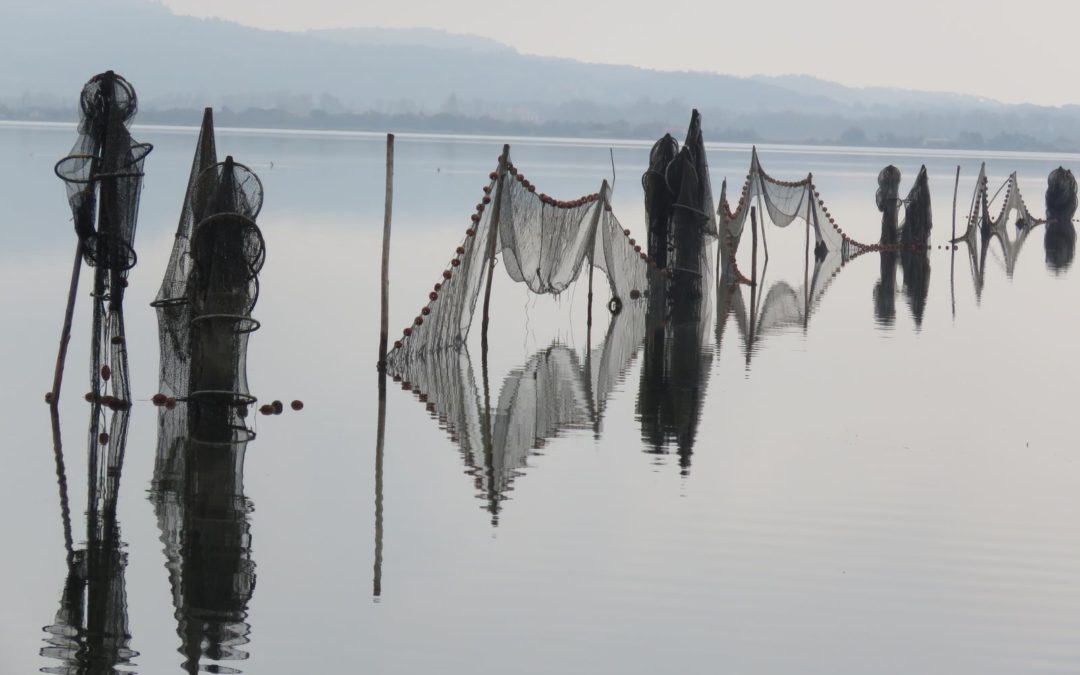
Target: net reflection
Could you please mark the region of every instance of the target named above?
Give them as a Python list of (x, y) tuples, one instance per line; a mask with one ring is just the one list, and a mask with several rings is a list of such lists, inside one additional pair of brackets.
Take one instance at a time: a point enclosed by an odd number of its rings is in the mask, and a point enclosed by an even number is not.
[(507, 373), (493, 406), (487, 378), (487, 366), (484, 362), (479, 385), (466, 347), (434, 352), (390, 371), (394, 381), (417, 398), (456, 444), (474, 481), (473, 485), (494, 525), (498, 525), (503, 503), (534, 452), (564, 432), (576, 429), (600, 433), (607, 402), (635, 357), (645, 334), (644, 312), (639, 303), (629, 304), (612, 317), (603, 342), (585, 354), (584, 362), (572, 348), (556, 342), (532, 355), (522, 366)]
[[(51, 409), (55, 456), (65, 542), (67, 569), (59, 607), (52, 624), (43, 629), (48, 635), (40, 654), (59, 663), (41, 668), (41, 672), (69, 675), (87, 673), (104, 674), (132, 672), (133, 660), (139, 654), (130, 648), (131, 636), (128, 620), (125, 576), (127, 561), (117, 516), (117, 504), (127, 436), (128, 410), (114, 411), (109, 427), (112, 433), (103, 452), (94, 453), (88, 461), (88, 501), (85, 547), (75, 548), (68, 504), (66, 470), (60, 434), (60, 423), (57, 408)], [(92, 404), (94, 419), (105, 416), (102, 405), (95, 400)], [(92, 424), (89, 442), (96, 444), (101, 441)]]
[[(249, 642), (250, 626), (247, 621), (247, 610), (255, 585), (255, 565), (251, 553), (250, 513), (253, 505), (244, 495), (243, 474), (247, 440), (238, 440), (220, 410), (206, 410), (205, 404), (194, 404), (189, 414), (192, 434), (166, 440), (171, 456), (156, 467), (151, 497), (163, 544), (181, 647), (185, 671), (240, 672), (216, 662), (237, 662), (249, 656), (240, 648)], [(168, 434), (164, 423), (158, 430), (162, 437)]]

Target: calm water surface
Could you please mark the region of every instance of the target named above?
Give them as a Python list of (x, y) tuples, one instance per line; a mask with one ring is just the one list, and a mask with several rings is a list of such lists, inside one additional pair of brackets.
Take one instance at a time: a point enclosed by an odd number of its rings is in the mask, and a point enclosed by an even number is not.
[[(382, 481), (381, 595), (374, 599), (377, 292), (384, 149), (379, 136), (218, 132), (218, 150), (254, 167), (266, 186), (261, 224), (268, 252), (248, 361), (251, 389), (261, 400), (303, 398), (305, 410), (256, 420), (258, 438), (248, 445), (244, 485), (251, 512), (229, 516), (242, 536), (232, 554), (199, 572), (228, 589), (237, 559), (254, 560), (255, 588), (232, 609), (247, 625), (232, 651), (247, 658), (201, 663), (251, 672), (491, 673), (516, 672), (974, 673), (1077, 672), (1080, 660), (1080, 458), (1075, 451), (1080, 293), (1073, 273), (1048, 269), (1039, 228), (1013, 261), (995, 241), (974, 274), (966, 247), (947, 252), (955, 166), (961, 164), (960, 213), (965, 213), (981, 160), (995, 185), (1017, 170), (1030, 208), (1041, 216), (1046, 176), (1057, 165), (1080, 169), (1078, 157), (863, 149), (761, 148), (762, 165), (775, 177), (795, 180), (811, 171), (832, 212), (857, 240), (877, 238), (876, 175), (890, 161), (902, 169), (904, 193), (923, 161), (930, 172), (936, 219), (925, 308), (898, 272), (892, 289), (875, 254), (844, 264), (801, 321), (773, 321), (781, 313), (748, 293), (718, 298), (700, 350), (681, 355), (684, 394), (655, 402), (663, 383), (647, 376), (632, 325), (608, 324), (605, 310), (587, 336), (585, 290), (580, 283), (556, 299), (530, 297), (502, 274), (496, 279), (487, 394), (502, 420), (495, 454), (475, 451), (467, 420), (390, 387)], [(0, 390), (6, 461), (0, 488), (6, 546), (0, 569), (0, 671), (23, 674), (62, 665), (42, 652), (60, 605), (68, 570), (48, 412), (40, 400), (49, 385), (75, 238), (61, 185), (51, 168), (73, 143), (73, 128), (0, 126), (0, 311), (8, 318), (0, 355), (10, 385)], [(157, 434), (157, 325), (149, 304), (165, 270), (197, 132), (136, 128), (138, 140), (152, 141), (126, 312), (135, 399), (118, 511), (132, 671), (181, 672), (181, 628), (158, 517), (149, 496)], [(503, 141), (494, 139), (399, 137), (392, 242), (391, 327), (408, 323), (460, 239)], [(512, 141), (512, 159), (543, 191), (567, 197), (593, 192), (612, 171), (608, 142)], [(90, 303), (82, 294), (61, 410), (76, 548), (85, 537), (87, 386)], [(616, 143), (614, 208), (624, 225), (643, 235), (642, 173), (648, 144)], [(769, 229), (770, 259), (760, 286), (803, 293), (804, 231)], [(750, 162), (749, 147), (709, 147), (716, 193), (723, 176), (739, 186)], [(484, 400), (477, 329), (469, 353), (451, 364), (464, 401)]]

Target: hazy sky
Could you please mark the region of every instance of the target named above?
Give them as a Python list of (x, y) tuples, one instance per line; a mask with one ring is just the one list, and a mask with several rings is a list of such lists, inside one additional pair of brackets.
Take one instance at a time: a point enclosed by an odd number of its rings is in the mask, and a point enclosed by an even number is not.
[(1005, 101), (1050, 104), (1080, 103), (1080, 62), (1074, 53), (1080, 20), (1080, 4), (1064, 0), (1029, 0), (1021, 3), (996, 0), (905, 0), (901, 2), (861, 2), (857, 0), (782, 0), (734, 3), (669, 0), (658, 2), (555, 0), (497, 3), (474, 0), (404, 0), (349, 3), (338, 0), (162, 0), (177, 13), (219, 17), (258, 27), (285, 30), (350, 26), (429, 27), (496, 38), (526, 53), (569, 57), (592, 62), (622, 63), (661, 69), (695, 69), (742, 75), (804, 73), (856, 86), (877, 85), (970, 93)]

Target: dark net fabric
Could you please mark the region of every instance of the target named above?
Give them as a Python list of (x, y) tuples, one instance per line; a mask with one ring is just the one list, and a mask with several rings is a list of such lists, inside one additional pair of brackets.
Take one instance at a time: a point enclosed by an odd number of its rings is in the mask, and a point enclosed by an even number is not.
[(401, 372), (408, 361), (440, 350), (462, 347), (467, 337), (492, 255), (501, 257), (508, 275), (515, 281), (526, 284), (532, 293), (558, 295), (578, 279), (590, 263), (604, 272), (618, 307), (643, 301), (653, 263), (611, 211), (606, 181), (598, 192), (570, 200), (558, 200), (538, 190), (507, 157), (491, 175), (461, 240), (414, 319), (403, 329), (386, 359), (391, 372)]
[(1077, 207), (1077, 181), (1070, 170), (1059, 167), (1048, 176), (1048, 185), (1046, 195), (1046, 230), (1044, 238), (1047, 265), (1052, 271), (1059, 272), (1066, 270), (1071, 264), (1075, 253), (1076, 232), (1073, 220)]
[(712, 270), (710, 242), (717, 232), (710, 178), (705, 153), (700, 114), (695, 110), (692, 114), (684, 145), (680, 148), (669, 134), (655, 143), (650, 153), (650, 165), (642, 178), (648, 227), (648, 256), (663, 273), (666, 282), (662, 289), (656, 284), (653, 289), (653, 301), (659, 301), (660, 294), (664, 295), (671, 309), (677, 312), (692, 306), (708, 295)]
[(153, 146), (136, 142), (127, 130), (137, 110), (137, 97), (130, 83), (111, 71), (94, 76), (84, 87), (80, 97), (79, 136), (70, 154), (55, 165), (55, 172), (64, 181), (83, 260), (94, 268), (92, 293), (93, 311), (90, 368), (90, 386), (91, 417), (88, 450), (93, 466), (104, 466), (98, 459), (123, 447), (126, 434), (126, 412), (130, 407), (131, 398), (123, 305), (128, 273), (137, 261), (134, 245), (144, 161)]
[[(230, 444), (252, 436), (246, 421), (249, 405), (255, 401), (248, 387), (246, 358), (249, 335), (260, 326), (251, 315), (259, 294), (258, 275), (265, 261), (265, 242), (254, 219), (262, 208), (263, 192), (260, 180), (251, 170), (229, 157), (223, 162), (217, 163), (212, 118), (208, 110), (200, 134), (169, 265), (155, 301), (159, 322), (161, 394), (175, 398), (186, 405), (186, 415), (173, 415), (170, 409), (161, 411), (162, 428), (174, 427), (162, 436), (167, 442), (201, 428), (228, 429), (230, 433), (198, 438), (201, 442)], [(159, 458), (165, 465), (175, 465), (178, 460), (167, 447), (159, 447)]]
[(184, 671), (239, 672), (229, 664), (249, 658), (243, 647), (249, 642), (248, 606), (255, 586), (255, 564), (251, 555), (250, 502), (244, 495), (243, 474), (247, 443), (254, 435), (247, 423), (249, 405), (256, 400), (249, 392), (246, 361), (248, 338), (260, 325), (251, 315), (258, 298), (258, 275), (265, 260), (265, 243), (255, 220), (261, 209), (264, 191), (256, 174), (230, 157), (217, 163), (212, 114), (206, 111), (191, 170), (169, 265), (155, 301), (159, 322), (161, 393), (177, 398), (177, 409), (164, 408), (159, 415), (158, 441), (151, 495), (160, 530), (174, 605)]
[(894, 245), (898, 243), (899, 237), (898, 210), (900, 205), (899, 192), (901, 173), (897, 167), (890, 165), (882, 169), (878, 176), (878, 187), (875, 197), (875, 201), (878, 209), (882, 214), (881, 234), (880, 243), (884, 245)]
[(905, 208), (905, 215), (904, 220), (900, 227), (900, 241), (902, 246), (907, 247), (913, 246), (920, 247), (925, 247), (928, 243), (932, 226), (932, 210), (928, 178), (926, 167), (922, 166), (904, 202)]

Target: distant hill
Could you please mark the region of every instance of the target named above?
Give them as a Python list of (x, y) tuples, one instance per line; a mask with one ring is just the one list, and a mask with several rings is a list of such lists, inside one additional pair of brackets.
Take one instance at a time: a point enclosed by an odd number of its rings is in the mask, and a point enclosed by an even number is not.
[(354, 128), (396, 122), (432, 130), (518, 129), (521, 133), (557, 128), (566, 133), (644, 133), (683, 126), (691, 106), (703, 110), (708, 138), (810, 142), (889, 143), (1068, 149), (1080, 149), (1080, 107), (1054, 108), (1010, 105), (971, 96), (881, 88), (853, 88), (802, 75), (744, 78), (708, 72), (670, 72), (525, 55), (491, 39), (427, 29), (357, 28), (292, 32), (260, 30), (225, 21), (178, 16), (154, 0), (5, 0), (0, 23), (0, 117), (72, 117), (78, 90), (91, 74), (113, 68), (137, 87), (143, 110), (162, 119), (183, 118), (206, 105), (228, 110), (237, 124), (270, 122), (298, 126)]

